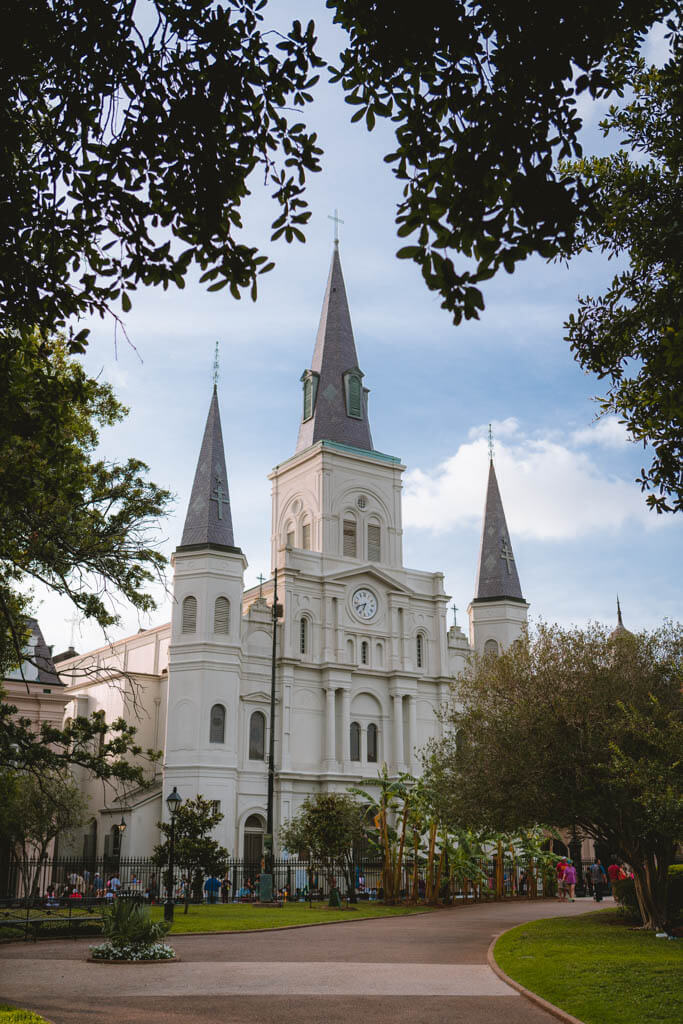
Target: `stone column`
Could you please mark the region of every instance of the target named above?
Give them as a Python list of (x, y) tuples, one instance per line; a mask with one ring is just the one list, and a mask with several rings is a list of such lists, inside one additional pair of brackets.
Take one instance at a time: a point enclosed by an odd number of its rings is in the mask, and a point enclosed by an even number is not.
[(402, 771), (404, 760), (403, 718), (402, 695), (397, 693), (392, 694), (393, 704), (393, 740), (392, 761), (396, 771)]
[(408, 700), (408, 755), (407, 762), (410, 771), (414, 768), (415, 756), (415, 749), (418, 743), (417, 730), (417, 704), (415, 695), (409, 695)]
[(336, 753), (335, 692), (335, 687), (328, 687), (326, 691), (326, 716), (325, 739), (325, 766), (328, 771), (335, 770), (337, 766)]
[(344, 689), (342, 692), (342, 760), (344, 767), (348, 766), (350, 759), (350, 715), (351, 695), (350, 690)]

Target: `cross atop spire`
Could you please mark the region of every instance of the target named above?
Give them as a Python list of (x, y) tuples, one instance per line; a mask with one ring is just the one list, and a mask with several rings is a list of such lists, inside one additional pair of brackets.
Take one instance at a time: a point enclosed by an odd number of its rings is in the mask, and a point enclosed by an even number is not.
[(494, 445), (493, 438), (492, 425), (493, 424), (489, 423), (488, 428), (488, 447), (489, 459), (491, 464), (493, 463), (494, 455)]
[(301, 451), (322, 440), (337, 442), (352, 447), (368, 450), (374, 450), (368, 421), (367, 398), (368, 391), (363, 385), (363, 374), (359, 367), (338, 248), (334, 247), (311, 367), (302, 374), (303, 390), (303, 414), (296, 451)]
[(617, 627), (624, 628), (623, 623), (622, 616), (619, 599), (617, 594), (617, 606), (618, 622)]
[(215, 348), (213, 368), (213, 383), (215, 389), (218, 383), (219, 377), (219, 341), (217, 340), (215, 344)]
[(343, 224), (344, 222), (338, 215), (338, 211), (336, 208), (333, 215), (328, 215), (328, 219), (332, 220), (335, 226), (334, 229), (334, 245), (336, 249), (338, 249), (339, 243), (339, 237), (338, 228), (339, 224)]
[(524, 601), (522, 593), (493, 462), (491, 458), (490, 463), (479, 562), (475, 592), (475, 600), (482, 601), (501, 599)]
[(234, 548), (234, 541), (226, 465), (217, 395), (216, 380), (217, 367), (215, 363), (214, 374), (214, 388), (197, 465), (182, 537), (181, 546), (217, 546)]

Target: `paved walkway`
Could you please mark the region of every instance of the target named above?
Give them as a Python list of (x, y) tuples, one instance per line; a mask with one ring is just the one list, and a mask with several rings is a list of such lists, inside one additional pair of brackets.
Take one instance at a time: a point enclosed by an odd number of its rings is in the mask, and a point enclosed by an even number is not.
[(486, 964), (486, 951), (493, 936), (514, 925), (536, 918), (580, 913), (595, 909), (593, 901), (581, 900), (574, 904), (543, 902), (461, 907), (413, 917), (361, 921), (303, 929), (240, 934), (172, 937), (180, 963), (152, 965), (93, 965), (85, 962), (91, 940), (41, 942), (0, 947), (0, 1000), (39, 1011), (56, 1024), (195, 1024), (367, 1024), (393, 1024), (399, 1020), (408, 1024), (551, 1024), (555, 1019), (529, 1003), (497, 978)]

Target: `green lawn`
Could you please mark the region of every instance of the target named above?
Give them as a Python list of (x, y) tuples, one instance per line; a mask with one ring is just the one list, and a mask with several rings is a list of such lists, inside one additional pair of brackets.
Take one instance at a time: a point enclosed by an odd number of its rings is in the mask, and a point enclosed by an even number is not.
[[(252, 929), (268, 929), (286, 926), (398, 916), (424, 911), (425, 907), (386, 907), (380, 904), (363, 901), (348, 909), (333, 909), (315, 902), (312, 907), (303, 903), (289, 903), (283, 907), (263, 908), (252, 904), (202, 905), (190, 905), (188, 914), (184, 915), (182, 906), (176, 906), (172, 934), (219, 931), (242, 931)], [(156, 906), (152, 908), (153, 919), (163, 918), (163, 907)]]
[(12, 1007), (2, 1003), (0, 1006), (0, 1024), (47, 1024), (44, 1018), (30, 1011)]
[(495, 959), (502, 969), (512, 978), (555, 1005), (576, 1016), (586, 1024), (658, 1024), (683, 1019), (683, 940), (669, 941), (655, 938), (654, 933), (635, 930), (624, 923), (616, 911), (611, 909), (578, 917), (541, 920), (517, 927), (501, 937), (495, 947)]

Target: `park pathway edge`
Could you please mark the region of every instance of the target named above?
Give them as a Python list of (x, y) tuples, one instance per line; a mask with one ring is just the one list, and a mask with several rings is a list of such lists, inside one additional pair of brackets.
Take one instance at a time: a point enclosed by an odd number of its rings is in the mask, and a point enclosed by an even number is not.
[(520, 925), (516, 925), (495, 936), (488, 947), (487, 954), (487, 961), (489, 966), (500, 979), (537, 1006), (566, 1024), (586, 1024), (579, 1019), (544, 999), (537, 994), (523, 986), (505, 973), (496, 962), (494, 954), (495, 947), (499, 938)]

